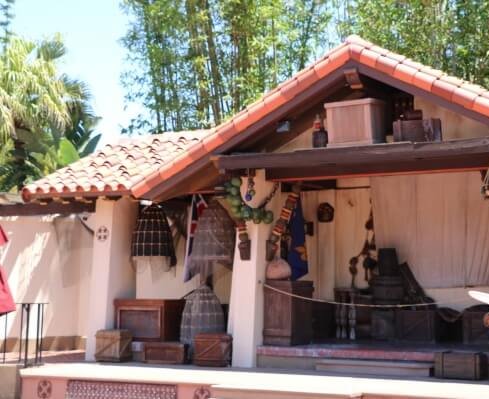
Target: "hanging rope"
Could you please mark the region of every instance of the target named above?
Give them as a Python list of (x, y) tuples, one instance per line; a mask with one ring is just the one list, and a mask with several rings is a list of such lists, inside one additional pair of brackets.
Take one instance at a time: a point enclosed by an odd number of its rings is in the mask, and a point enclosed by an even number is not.
[(306, 297), (302, 296), (278, 289), (266, 283), (260, 282), (266, 288), (284, 295), (307, 301), (325, 303), (333, 305), (338, 305), (359, 307), (382, 308), (405, 308), (425, 306), (442, 305), (446, 305), (467, 302), (467, 299), (450, 301), (448, 302), (435, 302), (427, 303), (405, 304), (382, 305), (378, 304), (360, 304), (348, 302), (340, 302), (315, 298)]

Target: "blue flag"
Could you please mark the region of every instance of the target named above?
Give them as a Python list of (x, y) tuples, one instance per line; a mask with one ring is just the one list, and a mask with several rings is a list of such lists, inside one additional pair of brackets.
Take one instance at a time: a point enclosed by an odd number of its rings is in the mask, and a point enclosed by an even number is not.
[(292, 271), (291, 279), (294, 281), (307, 274), (308, 270), (307, 254), (305, 238), (305, 230), (304, 226), (305, 222), (303, 216), (300, 197), (297, 202), (291, 217), (289, 227), (291, 238), (291, 242), (287, 259)]

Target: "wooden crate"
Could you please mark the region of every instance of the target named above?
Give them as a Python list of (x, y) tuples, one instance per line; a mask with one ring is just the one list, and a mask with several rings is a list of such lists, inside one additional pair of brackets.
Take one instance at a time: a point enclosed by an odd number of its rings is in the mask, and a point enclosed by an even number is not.
[(180, 326), (185, 300), (167, 300), (139, 299), (116, 299), (114, 302), (115, 314), (115, 327), (119, 329), (128, 329), (133, 335), (134, 340), (146, 342), (157, 341), (178, 341), (180, 338)]
[(393, 123), (393, 133), (394, 141), (397, 142), (408, 141), (413, 142), (442, 141), (441, 120), (430, 118), (432, 119), (418, 120), (398, 120)]
[[(292, 346), (291, 345), (311, 344), (312, 336), (312, 302), (307, 300), (301, 300), (264, 287), (264, 318), (263, 341), (264, 345)], [(313, 281), (289, 281), (267, 280), (267, 284), (282, 291), (302, 296), (311, 298), (313, 291)]]
[(202, 333), (195, 336), (194, 341), (194, 346), (193, 363), (198, 366), (217, 367), (225, 367), (231, 364), (232, 344), (232, 336), (225, 334), (220, 334)]
[(370, 98), (355, 100), (334, 102), (324, 104), (327, 116), (328, 147), (346, 145), (360, 145), (385, 142), (385, 103), (381, 100)]
[(96, 346), (95, 357), (96, 361), (120, 362), (130, 360), (132, 356), (132, 351), (131, 347), (132, 339), (132, 334), (127, 330), (120, 330), (99, 330), (96, 334)]
[(435, 354), (435, 377), (440, 378), (454, 379), (477, 380), (486, 379), (487, 377), (488, 361), (486, 355), (480, 352), (471, 353), (469, 352), (453, 352), (447, 351), (445, 352), (440, 352)]
[(146, 342), (144, 345), (144, 360), (146, 363), (165, 364), (184, 364), (186, 361), (186, 347), (184, 344), (177, 342)]
[(489, 328), (485, 327), (483, 322), (483, 318), (489, 309), (486, 305), (478, 305), (471, 308), (465, 310), (462, 317), (462, 322), (463, 340), (464, 344), (489, 344)]
[(433, 343), (438, 341), (439, 339), (441, 328), (441, 319), (435, 310), (427, 309), (415, 310), (401, 309), (396, 311), (396, 335), (397, 339), (405, 341), (410, 341), (429, 342)]

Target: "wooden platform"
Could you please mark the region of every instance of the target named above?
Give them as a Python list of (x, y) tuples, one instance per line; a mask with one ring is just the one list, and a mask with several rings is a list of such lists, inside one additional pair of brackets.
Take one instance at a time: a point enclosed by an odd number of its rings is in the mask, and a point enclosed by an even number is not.
[[(264, 368), (316, 370), (319, 363), (338, 365), (335, 371), (333, 366), (322, 366), (326, 371), (338, 373), (356, 373), (366, 375), (393, 375), (409, 377), (414, 375), (421, 376), (429, 376), (426, 365), (433, 366), (435, 359), (435, 354), (439, 352), (448, 351), (488, 352), (489, 348), (482, 346), (472, 346), (457, 344), (402, 344), (389, 342), (361, 341), (351, 342), (333, 340), (329, 343), (287, 347), (271, 346), (262, 346), (257, 349), (257, 366)], [(382, 365), (395, 364), (399, 366), (391, 369)], [(413, 365), (413, 367), (406, 367), (407, 363)], [(374, 363), (362, 363), (362, 361), (369, 361)], [(371, 368), (362, 366), (368, 364), (373, 368)], [(419, 367), (413, 368), (416, 363)]]
[(316, 371), (324, 371), (329, 373), (342, 374), (371, 375), (413, 377), (430, 377), (434, 366), (434, 363), (422, 362), (391, 361), (373, 360), (336, 359), (326, 359), (316, 362)]

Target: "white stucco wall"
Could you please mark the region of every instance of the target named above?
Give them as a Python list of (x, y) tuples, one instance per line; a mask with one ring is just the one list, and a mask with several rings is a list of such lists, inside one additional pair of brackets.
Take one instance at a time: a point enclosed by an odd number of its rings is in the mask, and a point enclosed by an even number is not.
[[(34, 216), (30, 217), (16, 217), (0, 218), (0, 224), (9, 237), (9, 243), (0, 249), (0, 264), (4, 267), (15, 302), (47, 302), (44, 329), (45, 336), (84, 336), (86, 332), (86, 324), (88, 300), (86, 288), (90, 277), (92, 252), (92, 235), (76, 217)], [(17, 337), (19, 330), (20, 311), (8, 315), (8, 337)], [(34, 324), (31, 324), (31, 337), (34, 332)], [(0, 334), (3, 334), (3, 322), (2, 327)], [(31, 323), (36, 322), (34, 316)]]

